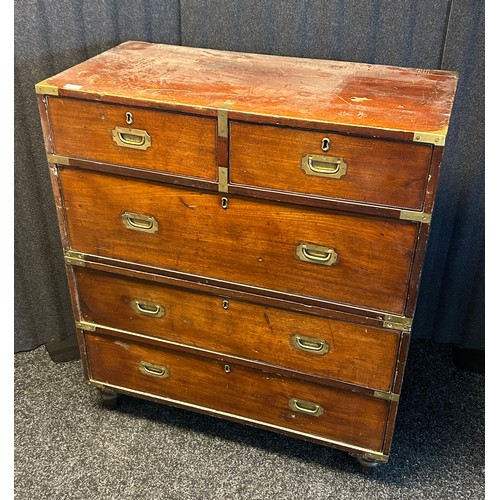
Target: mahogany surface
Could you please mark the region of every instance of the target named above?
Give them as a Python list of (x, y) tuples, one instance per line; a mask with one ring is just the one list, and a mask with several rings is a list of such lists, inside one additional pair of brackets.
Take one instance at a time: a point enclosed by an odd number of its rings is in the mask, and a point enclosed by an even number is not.
[[(59, 155), (156, 170), (174, 174), (212, 180), (217, 179), (216, 162), (216, 121), (212, 118), (164, 112), (132, 107), (81, 101), (72, 99), (48, 98), (48, 107), (53, 137), (54, 152)], [(117, 145), (112, 138), (112, 130), (116, 127), (131, 128), (147, 131), (151, 138), (151, 146), (146, 150), (134, 149)], [(132, 112), (133, 124), (127, 125), (126, 119), (126, 112)]]
[[(71, 247), (78, 251), (190, 273), (302, 296), (314, 297), (379, 310), (403, 314), (417, 229), (417, 225), (411, 222), (328, 212), (229, 196), (228, 209), (221, 208), (222, 195), (71, 169), (62, 169), (60, 174)], [(334, 248), (338, 255), (337, 264), (325, 266), (299, 260), (296, 255), (296, 246), (303, 242)], [(138, 232), (124, 227), (121, 216), (125, 211), (154, 217), (158, 223), (158, 231), (153, 234)]]
[[(410, 144), (386, 140), (362, 138), (317, 131), (296, 130), (288, 128), (233, 122), (230, 128), (230, 177), (231, 183), (346, 200), (417, 210), (422, 209), (432, 150), (431, 146), (420, 144)], [(301, 169), (301, 160), (306, 154), (326, 155), (342, 158), (347, 162), (347, 173), (339, 179), (308, 175)], [(323, 138), (331, 140), (327, 154), (321, 150)]]
[[(80, 291), (80, 304), (83, 319), (96, 324), (138, 333), (198, 348), (265, 362), (384, 391), (391, 391), (400, 336), (399, 332), (367, 327), (351, 323), (298, 313), (238, 300), (228, 299), (219, 296), (187, 291), (181, 288), (162, 285), (76, 267), (77, 286)], [(327, 341), (330, 350), (323, 356), (294, 348), (290, 339), (295, 334)], [(148, 316), (137, 312), (132, 306), (133, 300), (149, 301), (164, 306), (165, 312), (161, 317)]]
[[(385, 431), (385, 422), (389, 406), (388, 402), (324, 386), (287, 378), (237, 365), (231, 365), (226, 373), (225, 364), (206, 358), (157, 348), (132, 341), (86, 333), (87, 354), (92, 380), (152, 394), (235, 415), (241, 416), (338, 441), (378, 451), (382, 448)], [(297, 398), (324, 406), (324, 415), (313, 416), (293, 411), (288, 406), (290, 398)], [(139, 368), (141, 361), (164, 367), (170, 372), (168, 378), (160, 378), (142, 373)]]
[(232, 102), (230, 110), (243, 113), (266, 115), (276, 120), (289, 117), (305, 122), (320, 122), (356, 126), (362, 129), (387, 129), (401, 132), (414, 131), (427, 132), (447, 129), (457, 81), (456, 74), (439, 70), (425, 70), (379, 65), (255, 54), (128, 41), (48, 79), (49, 83), (60, 88), (62, 95), (100, 100), (105, 96), (109, 102), (137, 102), (152, 107), (167, 104), (178, 108), (215, 110), (228, 101)]

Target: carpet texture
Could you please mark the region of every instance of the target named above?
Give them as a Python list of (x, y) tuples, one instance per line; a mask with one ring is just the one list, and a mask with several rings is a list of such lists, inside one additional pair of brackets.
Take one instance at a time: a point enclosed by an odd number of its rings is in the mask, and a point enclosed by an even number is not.
[(390, 461), (377, 468), (370, 477), (357, 472), (355, 461), (343, 452), (265, 431), (129, 397), (122, 397), (117, 411), (101, 407), (99, 391), (83, 383), (80, 361), (53, 363), (44, 347), (15, 355), (15, 500), (104, 499), (109, 500), (147, 498), (176, 499), (259, 499), (413, 499), (484, 499), (484, 411), (484, 375), (459, 370), (453, 365), (451, 346), (415, 339), (411, 346)]

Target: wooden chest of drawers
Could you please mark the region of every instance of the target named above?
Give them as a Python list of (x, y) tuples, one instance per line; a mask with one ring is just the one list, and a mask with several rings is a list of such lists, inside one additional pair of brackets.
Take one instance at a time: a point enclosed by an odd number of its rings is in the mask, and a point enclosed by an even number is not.
[(448, 72), (238, 53), (134, 42), (127, 42), (36, 85), (70, 288), (86, 381), (107, 393), (125, 393), (269, 429), (348, 451), (367, 465), (388, 460), (443, 150), (457, 81), (456, 75)]

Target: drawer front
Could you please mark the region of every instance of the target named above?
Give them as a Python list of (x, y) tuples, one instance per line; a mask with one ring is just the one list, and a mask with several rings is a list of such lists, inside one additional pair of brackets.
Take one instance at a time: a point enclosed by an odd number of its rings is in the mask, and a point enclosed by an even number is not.
[(267, 363), (303, 372), (344, 381), (375, 389), (387, 391), (391, 390), (399, 343), (399, 332), (367, 327), (346, 322), (259, 305), (243, 301), (183, 290), (179, 288), (82, 268), (75, 268), (81, 310), (84, 320), (122, 330), (126, 330), (194, 347)]
[(230, 128), (230, 179), (231, 183), (344, 200), (418, 210), (422, 209), (432, 149), (426, 145), (346, 136), (323, 132), (314, 132), (269, 126), (232, 122)]
[(227, 281), (300, 296), (317, 298), (402, 314), (404, 307), (411, 262), (418, 225), (409, 222), (354, 215), (333, 214), (329, 212), (231, 197), (225, 210), (218, 195), (73, 169), (62, 169), (60, 175), (71, 247), (79, 251)]
[[(98, 103), (61, 98), (49, 98), (49, 113), (55, 153), (66, 156), (147, 169), (208, 180), (216, 180), (216, 120), (212, 118), (202, 117), (116, 105)], [(131, 114), (131, 123), (127, 123), (127, 113)]]
[(337, 389), (283, 377), (232, 364), (229, 370), (222, 364), (210, 359), (170, 351), (110, 337), (86, 333), (86, 349), (90, 376), (93, 380), (157, 396), (243, 417), (297, 431), (378, 451), (382, 449), (389, 402)]

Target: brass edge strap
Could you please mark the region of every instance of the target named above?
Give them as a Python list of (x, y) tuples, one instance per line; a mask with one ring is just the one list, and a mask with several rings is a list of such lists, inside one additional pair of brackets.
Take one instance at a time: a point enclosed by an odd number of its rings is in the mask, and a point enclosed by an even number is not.
[(77, 252), (73, 250), (65, 250), (64, 253), (64, 259), (67, 264), (79, 266), (85, 267), (85, 256), (83, 253)]
[(379, 391), (375, 390), (372, 395), (377, 398), (389, 401), (399, 402), (400, 396), (401, 395), (389, 392)]
[(150, 393), (98, 381), (89, 378), (88, 383), (100, 389), (105, 389), (107, 388), (126, 393), (139, 395), (145, 397), (165, 401), (163, 402), (189, 408), (200, 411), (249, 423), (250, 424), (256, 424), (290, 433), (296, 435), (337, 446), (355, 451), (363, 456), (384, 462), (388, 460), (388, 456), (383, 453), (342, 442), (303, 432), (269, 423), (230, 413), (205, 407), (198, 405), (165, 397)]
[(400, 220), (406, 220), (424, 223), (431, 223), (432, 214), (423, 212), (407, 210), (400, 210)]
[(93, 332), (97, 331), (96, 330), (96, 326), (94, 323), (83, 321), (76, 321), (76, 327), (83, 330)]
[(386, 328), (405, 331), (411, 331), (411, 329), (413, 318), (408, 318), (404, 316), (392, 315), (388, 314), (384, 316), (383, 327)]
[(414, 132), (413, 139), (414, 142), (418, 142), (430, 144), (437, 146), (444, 146), (445, 144), (446, 134), (447, 130), (445, 129), (440, 131), (423, 133), (421, 132)]
[(45, 81), (40, 82), (35, 85), (35, 90), (37, 94), (42, 95), (52, 95), (57, 96), (59, 95), (58, 91), (58, 87), (50, 84)]
[(217, 114), (218, 136), (226, 139), (228, 136), (228, 111), (234, 103), (234, 101), (225, 101), (217, 110)]
[[(225, 101), (217, 111), (217, 129), (218, 137), (224, 141), (219, 141), (219, 147), (228, 147), (227, 141), (229, 133), (228, 118), (228, 109), (235, 103), (232, 101)], [(228, 193), (229, 174), (227, 165), (218, 165), (218, 192)]]
[(70, 158), (65, 156), (58, 155), (52, 154), (48, 153), (50, 154), (47, 154), (47, 159), (48, 163), (55, 164), (64, 165), (68, 166), (70, 163)]
[(220, 167), (219, 165), (218, 170), (218, 190), (219, 192), (228, 193), (228, 168), (226, 167)]

